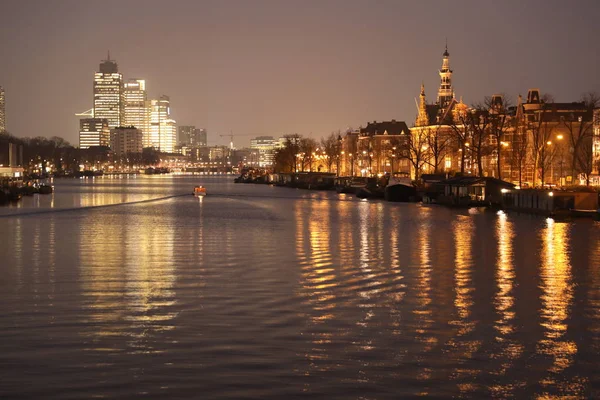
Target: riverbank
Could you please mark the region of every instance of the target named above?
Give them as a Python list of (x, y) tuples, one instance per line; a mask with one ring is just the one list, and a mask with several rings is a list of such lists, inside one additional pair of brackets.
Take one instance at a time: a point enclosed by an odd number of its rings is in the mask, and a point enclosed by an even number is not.
[(406, 178), (390, 178), (386, 176), (378, 178), (356, 177), (339, 177), (332, 173), (308, 172), (299, 173), (271, 174), (252, 175), (247, 173), (235, 178), (234, 182), (264, 184), (310, 190), (334, 190), (340, 193), (352, 194), (361, 199), (383, 199), (388, 201), (417, 202), (442, 205), (455, 208), (483, 207), (492, 209), (547, 216), (559, 219), (572, 218), (588, 218), (600, 220), (600, 192), (596, 189), (588, 187), (578, 187), (559, 189), (520, 189), (513, 184), (489, 177), (462, 176), (449, 178), (435, 175), (425, 175), (418, 185)]

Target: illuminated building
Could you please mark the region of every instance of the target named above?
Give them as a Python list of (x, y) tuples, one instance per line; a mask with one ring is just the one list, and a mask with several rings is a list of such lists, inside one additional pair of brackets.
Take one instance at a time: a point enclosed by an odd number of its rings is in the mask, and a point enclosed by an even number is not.
[(0, 178), (10, 178), (21, 177), (23, 173), (23, 145), (12, 141), (12, 139), (0, 139)]
[(150, 114), (150, 125), (149, 134), (145, 140), (144, 147), (152, 147), (162, 152), (171, 153), (175, 151), (177, 132), (176, 121), (170, 117), (170, 100), (168, 96), (163, 95), (157, 100), (151, 100), (150, 105), (151, 109)]
[(409, 167), (408, 160), (398, 157), (398, 155), (410, 140), (410, 130), (404, 121), (397, 121), (393, 119), (392, 121), (376, 122), (378, 121), (369, 122), (366, 127), (360, 129), (360, 133), (357, 138), (357, 164), (359, 169), (360, 175), (365, 176), (369, 176), (386, 173), (409, 172)]
[(118, 157), (126, 156), (131, 153), (142, 153), (143, 149), (143, 134), (141, 130), (132, 126), (130, 127), (118, 127), (110, 130), (110, 147), (114, 154)]
[(109, 146), (110, 138), (110, 131), (107, 119), (97, 118), (86, 118), (80, 120), (79, 145), (80, 149), (86, 149), (97, 146)]
[(271, 136), (260, 136), (252, 139), (251, 140), (250, 148), (258, 150), (259, 154), (258, 166), (262, 168), (269, 167), (273, 165), (274, 153), (279, 144), (279, 140)]
[(117, 63), (113, 60), (110, 60), (110, 54), (108, 54), (107, 60), (103, 60), (99, 67), (99, 72), (95, 73), (93, 90), (94, 96), (94, 118), (106, 119), (110, 128), (121, 126), (124, 120), (123, 77), (118, 71)]
[(135, 79), (131, 79), (124, 84), (124, 113), (123, 126), (132, 126), (139, 129), (144, 136), (149, 132), (150, 106), (147, 97), (145, 80)]
[(0, 132), (2, 132), (6, 130), (6, 122), (5, 103), (5, 93), (4, 89), (0, 86)]

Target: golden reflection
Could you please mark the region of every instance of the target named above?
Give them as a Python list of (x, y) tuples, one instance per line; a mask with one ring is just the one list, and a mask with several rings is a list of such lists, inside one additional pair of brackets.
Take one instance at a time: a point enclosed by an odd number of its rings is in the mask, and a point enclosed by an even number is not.
[[(490, 373), (497, 375), (504, 375), (514, 364), (515, 360), (519, 359), (523, 352), (523, 345), (511, 336), (515, 331), (515, 312), (514, 308), (515, 300), (513, 292), (515, 281), (513, 243), (515, 237), (513, 225), (504, 212), (499, 212), (496, 221), (496, 238), (498, 249), (496, 261), (496, 279), (497, 291), (495, 296), (494, 303), (498, 317), (494, 324), (497, 334), (496, 341), (501, 343), (501, 351), (495, 358), (499, 359), (499, 369)], [(495, 385), (492, 389), (495, 397), (505, 397), (510, 395), (516, 387), (516, 382)]]
[[(306, 299), (311, 308), (309, 317), (312, 325), (310, 329), (311, 341), (310, 347), (303, 356), (309, 361), (308, 370), (303, 373), (310, 376), (313, 371), (323, 371), (335, 368), (334, 364), (325, 362), (330, 359), (329, 348), (334, 340), (334, 334), (327, 329), (327, 322), (335, 317), (336, 301), (335, 289), (337, 285), (337, 280), (330, 249), (331, 221), (331, 202), (325, 201), (312, 200), (307, 202), (299, 201), (295, 208), (296, 236), (296, 252), (301, 268), (300, 281), (302, 293), (302, 297)], [(311, 210), (306, 214), (307, 208)]]
[(514, 236), (512, 224), (507, 218), (506, 214), (502, 213), (498, 215), (496, 222), (496, 232), (498, 247), (496, 278), (498, 289), (495, 299), (496, 310), (499, 315), (500, 319), (496, 321), (495, 328), (500, 335), (507, 335), (513, 332), (514, 329), (513, 322), (515, 315), (513, 307), (514, 305), (514, 298), (512, 294), (514, 283), (515, 275), (513, 263), (513, 240)]
[(427, 208), (420, 208), (421, 218), (419, 222), (418, 231), (413, 244), (414, 246), (418, 271), (418, 277), (416, 283), (416, 308), (413, 312), (417, 318), (417, 328), (418, 340), (428, 344), (424, 350), (428, 351), (437, 344), (437, 339), (433, 336), (431, 336), (429, 330), (433, 322), (431, 306), (431, 276), (432, 270), (430, 254), (431, 240), (430, 214), (431, 210)]
[(334, 317), (332, 311), (336, 307), (335, 295), (332, 289), (337, 286), (337, 282), (330, 249), (330, 241), (331, 201), (310, 201), (310, 215), (302, 215), (302, 209), (300, 205), (296, 208), (297, 246), (298, 254), (302, 254), (302, 283), (306, 293), (306, 297), (313, 308), (312, 323), (322, 323)]
[(126, 335), (131, 338), (129, 344), (136, 351), (149, 352), (156, 351), (149, 340), (153, 334), (174, 328), (169, 322), (178, 314), (168, 311), (175, 302), (173, 288), (175, 279), (173, 253), (173, 247), (175, 227), (168, 225), (174, 221), (163, 214), (150, 213), (132, 207), (127, 213), (102, 215), (99, 211), (90, 213), (85, 222), (81, 224), (80, 259), (83, 293), (88, 299), (85, 303), (92, 330), (91, 334), (99, 339), (107, 336)]
[(469, 332), (473, 329), (473, 323), (468, 321), (471, 311), (471, 307), (473, 303), (471, 296), (472, 289), (471, 276), (471, 270), (473, 265), (472, 256), (472, 246), (473, 224), (472, 217), (459, 215), (453, 225), (453, 229), (455, 245), (455, 298), (454, 302), (459, 319), (456, 323), (460, 326), (459, 330), (459, 334), (465, 334)]
[[(474, 216), (457, 215), (452, 227), (455, 246), (455, 269), (454, 274), (455, 296), (454, 303), (457, 318), (449, 323), (458, 328), (457, 335), (446, 344), (450, 349), (449, 357), (464, 360), (470, 360), (481, 347), (482, 341), (475, 339), (468, 339), (475, 328), (475, 323), (471, 315), (473, 304), (472, 292), (474, 287), (471, 276), (474, 264), (473, 259), (472, 244), (474, 233)], [(460, 365), (451, 373), (457, 382), (466, 381), (473, 381), (477, 375), (481, 373), (481, 369), (467, 368)], [(466, 396), (477, 388), (472, 384), (459, 384), (458, 387), (462, 395)]]
[[(557, 374), (572, 365), (577, 349), (575, 342), (569, 341), (564, 338), (567, 328), (567, 320), (573, 296), (571, 279), (570, 250), (568, 245), (570, 224), (556, 223), (551, 219), (547, 219), (546, 227), (542, 233), (543, 246), (541, 258), (542, 263), (541, 267), (542, 303), (542, 326), (544, 330), (544, 338), (539, 344), (538, 349), (541, 353), (552, 356), (554, 360), (549, 372)], [(548, 380), (549, 384), (553, 379)]]

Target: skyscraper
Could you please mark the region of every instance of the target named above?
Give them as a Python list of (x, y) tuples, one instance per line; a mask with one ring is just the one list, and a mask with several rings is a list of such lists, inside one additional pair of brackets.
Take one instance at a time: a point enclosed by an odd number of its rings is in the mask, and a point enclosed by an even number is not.
[(261, 136), (251, 139), (250, 149), (257, 149), (259, 152), (259, 167), (267, 167), (272, 166), (274, 157), (274, 152), (278, 144), (278, 140), (271, 136)]
[(110, 54), (108, 54), (107, 60), (103, 60), (99, 67), (99, 72), (95, 73), (93, 90), (94, 94), (94, 117), (107, 120), (110, 128), (121, 126), (124, 121), (123, 92), (123, 77), (118, 71), (118, 67), (116, 61), (110, 59)]
[(108, 126), (108, 122), (106, 119), (94, 118), (85, 118), (80, 120), (79, 145), (80, 149), (85, 149), (96, 146), (109, 146), (110, 138), (110, 131)]
[(5, 94), (4, 90), (0, 85), (0, 132), (2, 132), (6, 130), (6, 123), (5, 104)]
[(124, 118), (122, 126), (133, 126), (140, 130), (145, 137), (149, 133), (150, 105), (147, 99), (145, 84), (145, 80), (131, 79), (124, 84)]
[(170, 117), (170, 100), (168, 96), (163, 95), (157, 100), (151, 100), (150, 125), (148, 140), (144, 145), (144, 147), (153, 147), (162, 152), (174, 153), (177, 137), (176, 121)]
[(183, 146), (190, 146), (192, 143), (192, 137), (194, 133), (195, 127), (196, 126), (178, 126), (177, 129), (178, 133), (177, 135), (177, 139), (178, 145)]
[(181, 146), (200, 147), (207, 147), (207, 134), (206, 129), (202, 128), (197, 128), (194, 126), (178, 126), (177, 129), (178, 132), (177, 137), (177, 144)]

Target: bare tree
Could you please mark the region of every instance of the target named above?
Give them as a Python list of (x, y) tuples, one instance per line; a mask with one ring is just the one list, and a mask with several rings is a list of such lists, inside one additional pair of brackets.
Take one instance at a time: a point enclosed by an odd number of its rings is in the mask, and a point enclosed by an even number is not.
[(433, 167), (434, 173), (438, 174), (441, 170), (441, 165), (450, 146), (452, 137), (442, 130), (440, 125), (427, 127), (425, 133), (430, 156), (428, 160), (428, 164)]
[(301, 171), (304, 172), (307, 168), (310, 172), (315, 157), (315, 153), (317, 148), (317, 143), (315, 139), (302, 137), (299, 142), (299, 151), (301, 162)]
[(461, 174), (465, 174), (465, 162), (468, 145), (470, 134), (470, 125), (469, 120), (470, 116), (468, 110), (457, 112), (450, 126), (451, 126), (455, 142), (459, 150), (460, 154), (460, 170)]
[(526, 164), (529, 146), (528, 135), (524, 130), (521, 121), (515, 119), (512, 141), (510, 143), (512, 155), (511, 161), (518, 170), (519, 182), (519, 187), (522, 187), (523, 177), (523, 171)]
[(600, 96), (597, 92), (589, 91), (591, 92), (584, 93), (581, 97), (581, 101), (585, 104), (588, 109), (592, 109), (600, 107)]
[(579, 153), (587, 153), (583, 147), (587, 145), (591, 146), (591, 140), (587, 140), (593, 136), (592, 124), (593, 108), (580, 115), (576, 115), (572, 113), (565, 118), (561, 119), (561, 125), (565, 127), (568, 132), (568, 138), (572, 150), (573, 156), (571, 160), (571, 176), (575, 176), (580, 157)]
[(295, 133), (296, 134), (284, 135), (285, 140), (283, 148), (276, 150), (274, 157), (274, 170), (280, 172), (297, 172), (297, 159), (301, 137), (299, 134)]
[(508, 114), (508, 110), (512, 103), (504, 94), (501, 94), (499, 102), (496, 102), (498, 98), (486, 97), (484, 101), (484, 105), (489, 111), (489, 131), (493, 141), (497, 158), (497, 162), (496, 166), (498, 179), (502, 179), (501, 170), (502, 172), (501, 161), (505, 143), (505, 137), (507, 133), (511, 128), (510, 121), (510, 117)]
[(412, 166), (415, 171), (415, 180), (419, 180), (422, 167), (429, 161), (430, 155), (426, 135), (419, 132), (411, 135), (406, 135), (407, 137), (404, 142), (399, 142), (400, 147), (397, 147), (396, 153), (399, 159), (408, 159), (412, 165)]
[(528, 123), (527, 129), (531, 132), (531, 144), (534, 170), (533, 181), (533, 186), (536, 187), (538, 170), (541, 166), (541, 183), (544, 184), (544, 170), (545, 150), (553, 129), (548, 124), (548, 117), (552, 110), (549, 104), (543, 103), (539, 111), (535, 115), (535, 120)]
[(332, 133), (328, 136), (321, 139), (321, 147), (326, 157), (327, 171), (331, 172), (332, 167), (334, 164), (338, 165), (341, 149), (341, 136), (339, 132), (337, 133)]

